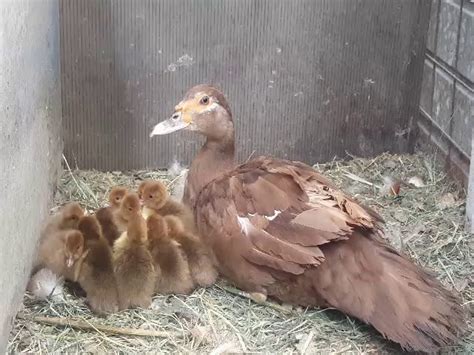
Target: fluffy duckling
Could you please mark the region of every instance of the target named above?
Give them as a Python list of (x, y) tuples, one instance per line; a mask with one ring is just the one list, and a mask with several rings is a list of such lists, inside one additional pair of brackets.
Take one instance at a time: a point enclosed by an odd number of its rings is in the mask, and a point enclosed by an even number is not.
[(113, 214), (113, 221), (121, 235), (127, 230), (129, 220), (131, 216), (135, 216), (134, 210), (140, 211), (140, 201), (137, 194), (135, 194), (137, 198), (131, 197), (134, 193), (127, 191), (120, 203), (120, 205), (112, 210)]
[(175, 216), (171, 215), (164, 217), (167, 226), (167, 230), (169, 237), (177, 241), (186, 255), (188, 262), (192, 278), (197, 284), (203, 287), (207, 287), (211, 285), (216, 281), (218, 274), (214, 266), (213, 260), (211, 252), (199, 238), (191, 233), (186, 231), (181, 220)]
[(81, 265), (76, 269), (77, 280), (87, 295), (87, 300), (92, 311), (99, 314), (110, 313), (118, 311), (118, 306), (119, 302), (117, 284), (113, 269), (112, 257), (112, 253), (107, 241), (103, 236), (99, 222), (94, 216), (86, 216), (81, 219), (78, 227), (84, 237), (86, 247), (88, 252)]
[(172, 239), (168, 236), (166, 223), (160, 215), (154, 214), (147, 218), (147, 224), (149, 243), (149, 247), (155, 266), (160, 268), (161, 274), (156, 278), (155, 291), (161, 294), (169, 294), (173, 293), (184, 294), (189, 294), (194, 288), (194, 283), (191, 276), (188, 263), (186, 257), (180, 247), (179, 243)]
[(84, 254), (84, 241), (82, 233), (76, 230), (60, 230), (49, 234), (49, 237), (44, 240), (40, 245), (36, 268), (41, 267), (45, 267), (49, 269), (58, 276), (62, 276), (68, 280), (75, 281), (75, 271), (76, 264)]
[[(49, 217), (41, 232), (40, 236), (38, 252), (33, 267), (32, 274), (36, 273), (41, 267), (47, 267), (57, 274), (65, 276), (66, 268), (71, 267), (78, 258), (77, 253), (81, 253), (80, 246), (82, 236), (79, 236), (78, 233), (73, 231), (73, 228), (77, 228), (80, 219), (85, 213), (78, 203), (73, 202), (65, 205), (55, 214)], [(75, 245), (79, 249), (74, 248)], [(65, 244), (68, 240), (68, 245)]]
[(179, 218), (183, 222), (185, 229), (194, 233), (196, 230), (194, 219), (192, 212), (188, 207), (170, 197), (169, 193), (164, 184), (159, 181), (149, 180), (144, 180), (139, 186), (138, 190), (140, 198), (143, 202), (144, 209), (143, 213), (146, 218), (153, 213), (157, 213), (163, 216), (173, 215)]
[(56, 213), (48, 218), (46, 224), (41, 233), (41, 239), (47, 238), (49, 234), (61, 230), (76, 229), (79, 223), (80, 218), (84, 215), (84, 211), (81, 207), (78, 202), (72, 202), (65, 205)]
[(127, 192), (127, 189), (123, 187), (119, 186), (112, 188), (108, 198), (109, 206), (98, 209), (95, 214), (97, 219), (101, 226), (103, 235), (107, 240), (110, 246), (114, 246), (113, 245), (116, 239), (118, 239), (121, 233), (114, 220), (114, 212), (118, 209), (123, 198)]
[(120, 215), (128, 224), (127, 229), (114, 244), (114, 268), (118, 283), (120, 303), (120, 308), (125, 309), (135, 307), (148, 308), (151, 304), (154, 290), (156, 274), (151, 254), (148, 249), (147, 232), (147, 227), (145, 221), (140, 213), (140, 205), (138, 195), (134, 193), (129, 193), (123, 198), (120, 208)]

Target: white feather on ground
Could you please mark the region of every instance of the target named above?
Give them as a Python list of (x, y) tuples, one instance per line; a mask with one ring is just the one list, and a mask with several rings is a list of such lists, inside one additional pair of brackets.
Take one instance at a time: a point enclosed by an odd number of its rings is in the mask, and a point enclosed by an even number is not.
[(187, 176), (189, 169), (181, 165), (176, 159), (169, 165), (168, 172), (173, 182), (171, 186), (171, 195), (175, 200), (181, 201), (184, 193), (184, 187), (186, 183)]
[(32, 276), (28, 284), (27, 289), (30, 292), (38, 299), (46, 299), (52, 297), (61, 296), (63, 293), (63, 287), (64, 281), (62, 277), (59, 277), (49, 269), (45, 268), (39, 270), (36, 274)]

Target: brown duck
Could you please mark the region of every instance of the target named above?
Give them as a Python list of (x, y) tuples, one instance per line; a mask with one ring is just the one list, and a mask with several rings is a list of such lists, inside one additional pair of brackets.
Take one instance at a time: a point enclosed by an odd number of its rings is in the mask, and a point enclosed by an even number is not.
[(235, 162), (234, 122), (227, 100), (217, 88), (201, 84), (189, 90), (182, 101), (177, 105), (171, 118), (156, 125), (150, 136), (166, 134), (182, 129), (195, 131), (208, 138), (191, 165), (183, 199), (194, 211), (199, 232), (215, 253), (220, 273), (243, 290), (273, 297), (281, 301), (306, 306), (333, 307), (372, 325), (387, 338), (400, 344), (404, 349), (431, 352), (455, 343), (465, 324), (461, 305), (457, 297), (444, 288), (436, 278), (390, 246), (383, 238), (382, 221), (379, 215), (339, 190), (331, 181), (303, 163), (266, 157), (261, 157), (238, 166)]

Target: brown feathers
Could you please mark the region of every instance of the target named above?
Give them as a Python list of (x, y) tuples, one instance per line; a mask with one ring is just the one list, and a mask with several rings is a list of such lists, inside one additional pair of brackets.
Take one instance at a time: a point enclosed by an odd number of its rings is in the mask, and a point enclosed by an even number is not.
[(66, 267), (70, 268), (74, 265), (77, 260), (83, 255), (84, 251), (84, 239), (82, 233), (73, 230), (66, 232), (65, 237), (65, 247)]
[(152, 215), (147, 219), (147, 223), (149, 242), (149, 249), (153, 259), (155, 267), (161, 269), (161, 275), (157, 275), (155, 286), (155, 291), (162, 294), (178, 293), (179, 294), (188, 294), (193, 290), (194, 284), (190, 274), (188, 262), (179, 244), (168, 236), (166, 223), (162, 217), (158, 215)]
[(125, 188), (120, 186), (115, 186), (117, 187), (112, 188), (108, 199), (109, 203), (112, 208), (116, 208), (120, 207), (122, 200), (127, 193), (129, 191)]
[(186, 230), (194, 232), (196, 231), (193, 214), (189, 207), (175, 200), (169, 196), (169, 193), (164, 184), (159, 181), (150, 180), (146, 180), (139, 185), (138, 191), (144, 207), (164, 216), (172, 215), (178, 217), (182, 222)]
[(326, 178), (303, 163), (265, 157), (259, 157), (235, 168), (234, 122), (224, 96), (214, 87), (199, 85), (189, 90), (185, 97), (176, 107), (172, 118), (155, 126), (151, 135), (166, 134), (184, 127), (205, 136), (207, 140), (190, 166), (183, 199), (194, 211), (199, 234), (207, 245), (211, 246), (217, 259), (220, 273), (242, 289), (275, 297), (283, 301), (309, 306), (333, 307), (371, 324), (385, 336), (406, 349), (433, 352), (455, 343), (465, 324), (460, 301), (431, 275), (391, 248), (382, 238), (382, 220), (378, 214), (345, 194)]
[(121, 234), (114, 220), (114, 208), (110, 207), (103, 207), (96, 211), (95, 215), (100, 224), (105, 238), (108, 242), (111, 247), (112, 247), (116, 239), (118, 239)]
[(148, 308), (151, 304), (151, 299), (154, 290), (156, 275), (151, 254), (148, 249), (147, 232), (147, 226), (140, 212), (138, 195), (130, 193), (125, 196), (120, 206), (120, 210), (122, 218), (127, 221), (127, 231), (114, 243), (114, 268), (116, 275), (118, 284), (121, 309), (136, 307)]
[[(128, 190), (123, 187), (117, 186), (111, 189), (108, 199), (110, 206), (101, 208), (97, 210), (95, 214), (101, 226), (103, 234), (111, 246), (124, 230), (126, 228), (125, 221), (122, 223), (119, 222), (119, 227), (116, 223), (114, 216), (114, 212), (118, 210), (125, 195), (127, 194)], [(119, 217), (117, 218), (122, 221)]]
[(80, 258), (84, 250), (84, 244), (81, 233), (73, 230), (73, 228), (77, 228), (80, 219), (84, 213), (81, 207), (76, 203), (69, 203), (61, 208), (57, 213), (49, 217), (41, 232), (37, 257), (34, 264), (33, 274), (41, 267), (47, 267), (58, 275), (63, 276), (69, 279), (73, 278), (74, 263)]
[(214, 267), (211, 251), (203, 244), (199, 238), (191, 233), (186, 231), (182, 222), (175, 216), (169, 216), (164, 217), (167, 227), (167, 231), (170, 238), (176, 240), (180, 245), (186, 256), (191, 274), (192, 278), (199, 286), (206, 287), (212, 285), (216, 280), (218, 275), (216, 270)]
[(78, 273), (78, 282), (87, 294), (87, 300), (93, 312), (100, 314), (114, 312), (118, 311), (118, 295), (117, 286), (112, 263), (112, 253), (108, 243), (102, 235), (100, 225), (94, 216), (86, 216), (81, 219), (78, 227), (84, 237), (85, 243), (88, 253)]
[[(463, 324), (462, 310), (456, 297), (442, 287), (435, 278), (392, 249), (379, 237), (381, 218), (373, 212), (324, 182), (316, 172), (312, 175), (305, 169), (288, 161), (259, 158), (214, 181), (202, 190), (196, 205), (200, 232), (213, 244), (220, 266), (220, 271), (243, 289), (260, 291), (263, 284), (265, 292), (282, 301), (304, 305), (333, 307), (371, 324), (383, 334), (409, 350), (433, 351), (454, 341)], [(252, 265), (243, 270), (240, 255)], [(292, 177), (294, 187), (288, 186), (288, 177)], [(242, 279), (239, 272), (249, 276)], [(270, 206), (277, 206), (273, 212)], [(215, 250), (227, 250), (219, 253)]]

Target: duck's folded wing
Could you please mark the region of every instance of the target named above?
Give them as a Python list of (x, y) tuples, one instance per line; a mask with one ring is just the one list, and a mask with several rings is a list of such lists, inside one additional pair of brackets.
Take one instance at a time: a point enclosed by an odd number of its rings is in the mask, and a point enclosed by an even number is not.
[(241, 252), (243, 257), (252, 264), (297, 275), (303, 273), (308, 267), (319, 265), (325, 258), (320, 246), (327, 243), (350, 238), (353, 233), (354, 228), (377, 229), (381, 219), (375, 212), (361, 205), (336, 188), (331, 182), (306, 165), (299, 163), (262, 157), (239, 167), (230, 173), (208, 184), (201, 192), (197, 201), (198, 219), (222, 231), (222, 238), (231, 238), (235, 241), (236, 233), (245, 247)]

